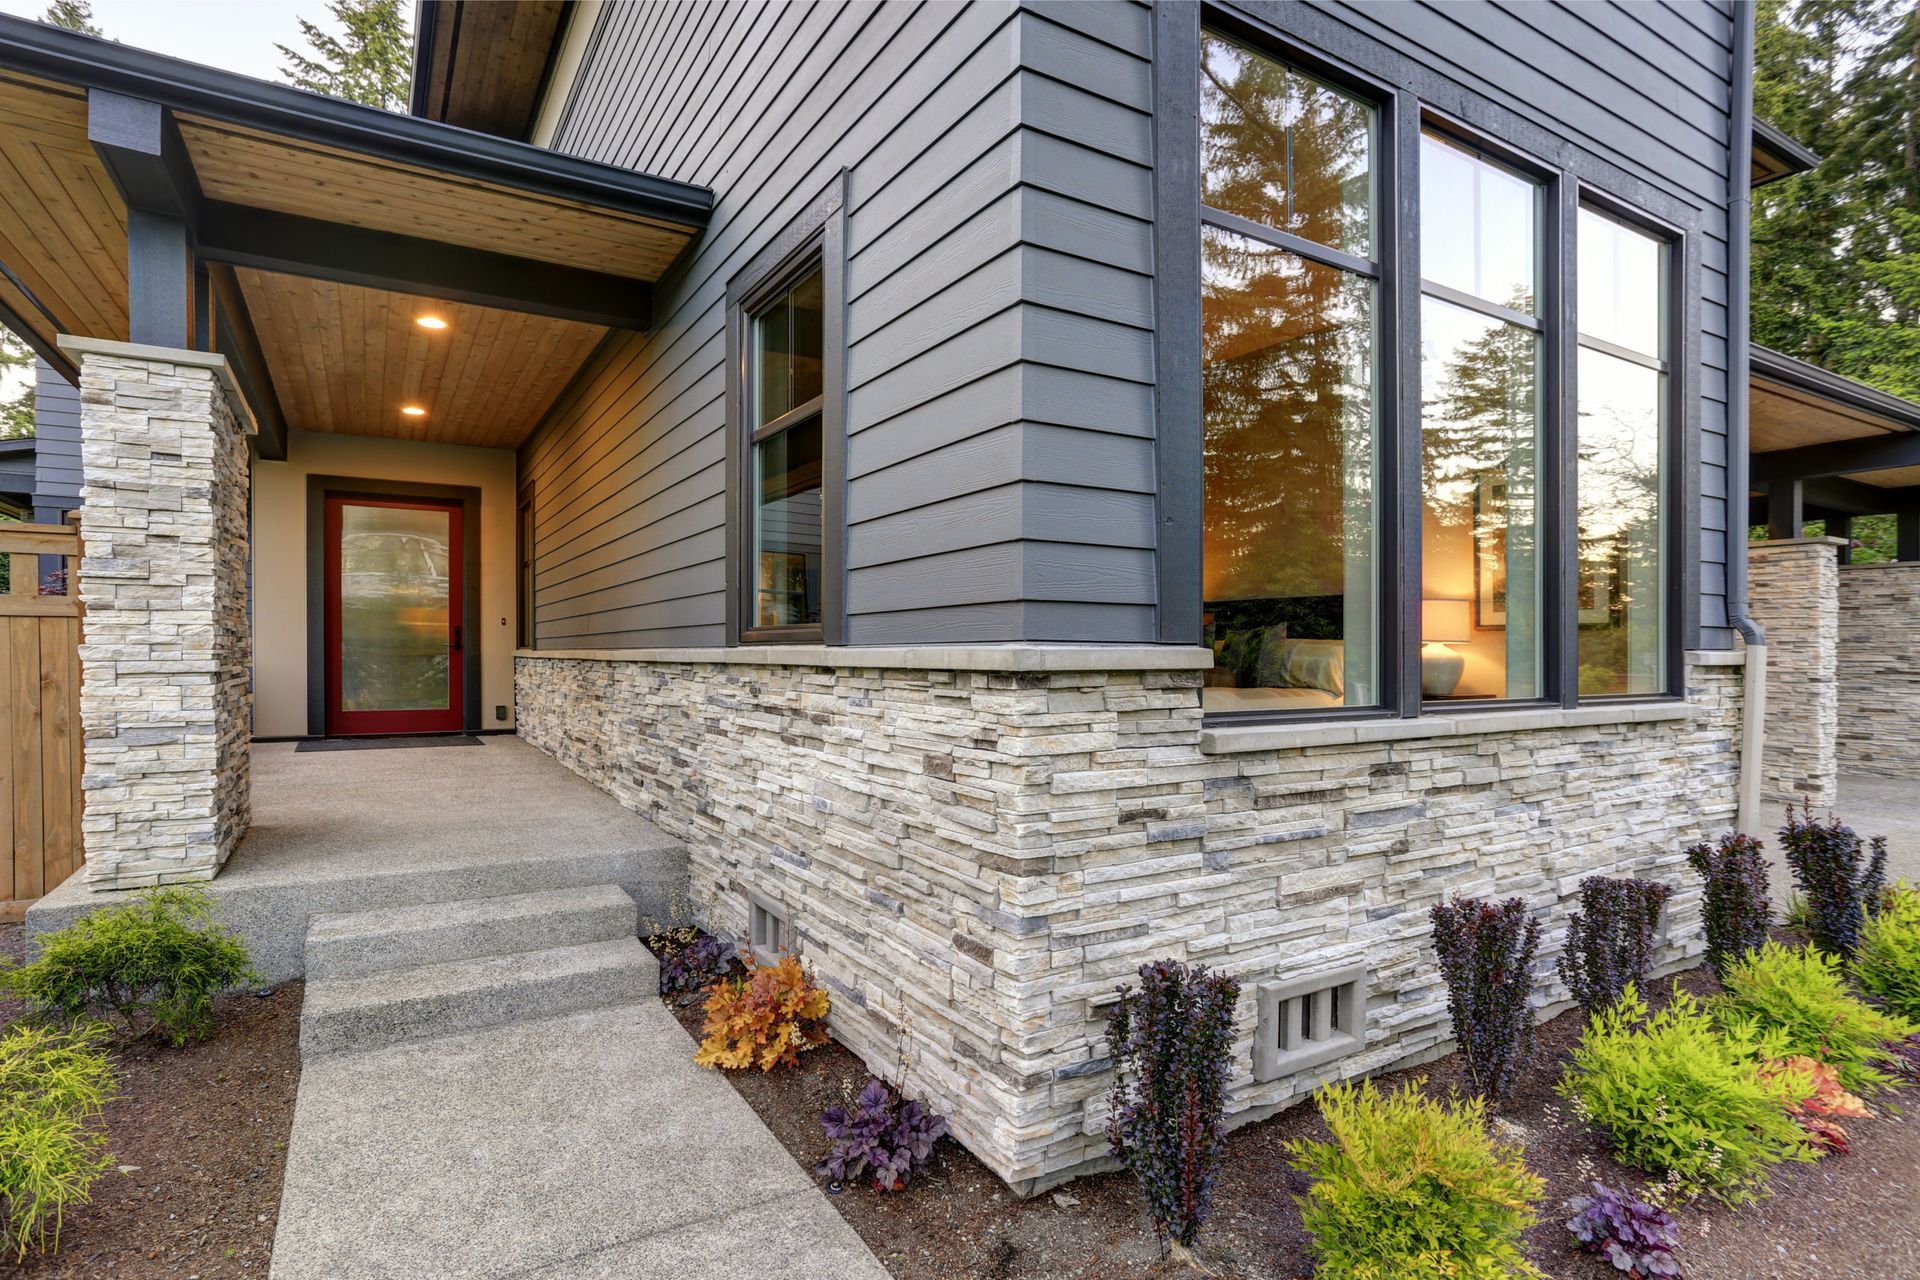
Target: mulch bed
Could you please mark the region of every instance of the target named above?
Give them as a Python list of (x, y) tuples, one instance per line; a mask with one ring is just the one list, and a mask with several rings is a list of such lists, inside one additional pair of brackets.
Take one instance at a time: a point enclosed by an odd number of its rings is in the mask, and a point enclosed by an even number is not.
[[(898, 1280), (1119, 1280), (1195, 1276), (1191, 1266), (1161, 1258), (1133, 1181), (1124, 1174), (1094, 1175), (1023, 1202), (956, 1142), (941, 1141), (931, 1168), (902, 1194), (884, 1195), (853, 1185), (832, 1196), (835, 1205)], [(1679, 1210), (1686, 1267), (1692, 1280), (1905, 1280), (1920, 1275), (1920, 1119), (1876, 1104), (1880, 1118), (1846, 1121), (1854, 1152), (1777, 1171), (1774, 1196), (1735, 1212), (1703, 1200)], [(1310, 1102), (1232, 1133), (1212, 1219), (1202, 1236), (1199, 1258), (1214, 1276), (1236, 1280), (1308, 1280), (1314, 1272), (1295, 1199), (1307, 1186), (1283, 1154), (1287, 1140), (1328, 1136)], [(1525, 1145), (1529, 1166), (1549, 1183), (1540, 1205), (1544, 1221), (1528, 1237), (1531, 1259), (1555, 1280), (1617, 1280), (1621, 1275), (1599, 1259), (1568, 1250), (1560, 1204), (1595, 1178), (1639, 1188), (1645, 1178), (1612, 1162), (1601, 1142), (1552, 1091), (1561, 1061), (1578, 1038), (1582, 1021), (1576, 1010), (1539, 1028), (1534, 1071), (1498, 1116), (1505, 1137)], [(804, 1168), (813, 1170), (829, 1147), (816, 1117), (825, 1106), (857, 1091), (869, 1076), (857, 1058), (835, 1043), (804, 1054), (800, 1067), (775, 1073), (731, 1072), (727, 1078)], [(1464, 1087), (1458, 1056), (1384, 1078), (1426, 1077), (1429, 1089), (1443, 1093)], [(698, 1039), (702, 1013), (697, 996), (671, 1006), (683, 1025)], [(1681, 976), (1682, 986), (1700, 995), (1716, 989), (1710, 971), (1698, 969)], [(1920, 1089), (1887, 1100), (1920, 1109)]]
[[(180, 1049), (138, 1045), (117, 1055), (123, 1074), (119, 1098), (106, 1110), (111, 1149), (118, 1166), (95, 1184), (91, 1201), (67, 1215), (57, 1253), (30, 1256), (22, 1264), (0, 1259), (0, 1277), (72, 1280), (161, 1277), (206, 1280), (267, 1276), (299, 1071), (298, 1032), (303, 985), (294, 981), (263, 998), (250, 994), (218, 1000), (219, 1031), (207, 1042)], [(0, 925), (0, 957), (18, 958), (24, 945), (22, 925)], [(18, 1015), (19, 1007), (0, 1004), (0, 1027)]]

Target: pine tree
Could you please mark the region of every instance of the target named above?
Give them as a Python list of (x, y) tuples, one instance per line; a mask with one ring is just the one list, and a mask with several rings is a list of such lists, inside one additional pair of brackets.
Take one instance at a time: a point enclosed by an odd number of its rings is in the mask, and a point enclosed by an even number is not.
[(0, 326), (0, 393), (4, 393), (7, 385), (24, 374), (24, 385), (18, 394), (8, 398), (0, 398), (0, 439), (14, 439), (36, 434), (33, 356), (26, 344), (6, 328)]
[(310, 53), (302, 53), (283, 45), (276, 46), (287, 61), (281, 74), (297, 87), (387, 110), (404, 111), (408, 103), (412, 58), (412, 36), (399, 0), (329, 0), (328, 10), (346, 33), (342, 39), (305, 18), (298, 20)]
[(65, 29), (96, 37), (103, 36), (103, 31), (94, 23), (90, 0), (53, 0), (42, 16), (41, 21)]
[(1897, 394), (1920, 397), (1920, 141), (1920, 8), (1901, 0), (1762, 0), (1758, 14), (1755, 97), (1757, 113), (1823, 155), (1817, 169), (1769, 185), (1755, 194), (1753, 232), (1753, 331), (1755, 340)]

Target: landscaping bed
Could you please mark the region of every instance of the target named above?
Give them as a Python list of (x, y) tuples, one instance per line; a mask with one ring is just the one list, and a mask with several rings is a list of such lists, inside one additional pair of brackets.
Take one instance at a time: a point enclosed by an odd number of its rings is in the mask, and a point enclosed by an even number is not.
[[(91, 1202), (67, 1213), (57, 1252), (0, 1261), (0, 1275), (26, 1278), (193, 1277), (210, 1280), (267, 1275), (299, 1070), (298, 1036), (302, 983), (284, 984), (268, 996), (238, 995), (216, 1000), (217, 1033), (205, 1041), (176, 1049), (148, 1042), (114, 1052), (122, 1075), (118, 1097), (105, 1110), (114, 1167), (94, 1186)], [(0, 957), (18, 959), (24, 947), (23, 925), (0, 925)], [(0, 1004), (0, 1028), (19, 1016), (19, 1006)]]
[[(1118, 1173), (1091, 1176), (1023, 1202), (952, 1139), (942, 1139), (930, 1167), (902, 1193), (885, 1195), (862, 1185), (841, 1189), (832, 1201), (898, 1280), (1172, 1277), (1194, 1273), (1185, 1263), (1161, 1260), (1134, 1178)], [(1876, 1118), (1847, 1121), (1854, 1151), (1776, 1170), (1772, 1196), (1735, 1212), (1701, 1198), (1678, 1211), (1687, 1274), (1697, 1280), (1900, 1280), (1920, 1274), (1920, 1119), (1892, 1115), (1894, 1108), (1920, 1109), (1920, 1090), (1905, 1087), (1875, 1105)], [(1231, 1133), (1212, 1218), (1200, 1237), (1198, 1258), (1219, 1277), (1307, 1279), (1314, 1272), (1296, 1198), (1309, 1184), (1288, 1162), (1283, 1147), (1289, 1139), (1328, 1136), (1312, 1102), (1304, 1101), (1279, 1115)], [(1566, 1280), (1601, 1280), (1622, 1275), (1597, 1258), (1569, 1250), (1561, 1205), (1594, 1178), (1631, 1188), (1645, 1185), (1646, 1177), (1611, 1160), (1603, 1143), (1551, 1089), (1585, 1019), (1574, 1009), (1539, 1028), (1533, 1068), (1496, 1115), (1496, 1132), (1524, 1147), (1528, 1166), (1548, 1183), (1539, 1203), (1543, 1222), (1528, 1235), (1528, 1256), (1548, 1275)], [(854, 1055), (831, 1043), (806, 1053), (794, 1069), (727, 1072), (728, 1079), (802, 1166), (813, 1171), (829, 1149), (817, 1116), (862, 1087), (869, 1073)], [(1424, 1075), (1430, 1092), (1444, 1095), (1464, 1084), (1458, 1055), (1384, 1080)], [(682, 997), (672, 1007), (696, 1040), (703, 1020), (698, 997)], [(1703, 967), (1680, 976), (1682, 987), (1699, 995), (1718, 989), (1711, 971)], [(1662, 979), (1647, 993), (1657, 1007), (1672, 984)]]

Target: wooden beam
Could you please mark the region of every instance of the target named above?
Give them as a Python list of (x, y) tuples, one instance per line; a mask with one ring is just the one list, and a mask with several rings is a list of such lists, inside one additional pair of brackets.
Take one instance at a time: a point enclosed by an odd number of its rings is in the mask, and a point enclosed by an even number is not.
[(160, 104), (92, 87), (88, 92), (88, 140), (127, 205), (127, 254), (129, 297), (129, 341), (172, 348), (187, 348), (191, 338), (193, 264), (189, 229), (198, 204), (198, 190), (183, 141), (167, 110)]
[(1840, 565), (1850, 564), (1852, 560), (1853, 515), (1845, 514), (1833, 514), (1826, 517), (1824, 523), (1826, 536), (1844, 539), (1846, 544), (1838, 549), (1838, 558)]
[(259, 430), (254, 445), (261, 459), (280, 461), (287, 458), (288, 426), (243, 293), (231, 267), (212, 263), (207, 269), (208, 281), (216, 300), (216, 348), (229, 359), (244, 396), (253, 409)]
[(1920, 434), (1904, 432), (1752, 455), (1751, 476), (1756, 483), (1779, 479), (1814, 479), (1908, 466), (1920, 465)]
[(647, 331), (652, 325), (652, 294), (648, 283), (603, 273), (552, 264), (418, 238), (210, 200), (201, 205), (198, 245), (201, 256), (210, 261), (557, 318), (619, 329)]
[(1770, 539), (1779, 540), (1801, 538), (1804, 524), (1804, 496), (1802, 483), (1797, 480), (1776, 481), (1770, 486), (1767, 495), (1767, 521)]

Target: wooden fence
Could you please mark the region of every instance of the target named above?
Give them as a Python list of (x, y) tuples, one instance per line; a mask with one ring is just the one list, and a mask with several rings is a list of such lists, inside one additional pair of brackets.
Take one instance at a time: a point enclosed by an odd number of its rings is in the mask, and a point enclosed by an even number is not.
[(77, 593), (81, 548), (78, 527), (0, 522), (0, 554), (7, 566), (6, 592), (0, 595), (0, 883), (0, 921), (20, 919), (29, 904), (62, 882), (83, 860), (81, 821), (80, 641), (83, 610)]

